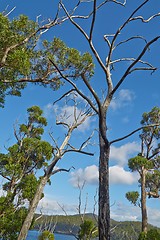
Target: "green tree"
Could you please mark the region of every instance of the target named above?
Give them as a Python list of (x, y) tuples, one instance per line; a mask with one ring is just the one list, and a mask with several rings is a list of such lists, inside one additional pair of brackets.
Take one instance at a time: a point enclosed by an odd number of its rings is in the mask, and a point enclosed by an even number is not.
[(42, 110), (36, 106), (27, 109), (28, 113), (28, 123), (19, 125), (19, 131), (15, 131), (15, 135), (17, 142), (12, 146), (7, 149), (8, 151), (6, 154), (2, 153), (0, 155), (0, 175), (6, 180), (3, 185), (3, 189), (6, 193), (5, 197), (1, 197), (1, 201), (4, 201), (0, 209), (0, 214), (2, 223), (0, 232), (3, 239), (6, 237), (8, 239), (17, 239), (17, 235), (20, 230), (24, 220), (28, 213), (25, 209), (21, 207), (26, 199), (31, 202), (34, 196), (40, 181), (36, 176), (35, 173), (37, 170), (42, 168), (52, 156), (52, 147), (49, 143), (42, 140), (41, 137), (44, 131), (43, 127), (47, 125), (46, 119), (42, 115)]
[[(136, 157), (129, 159), (128, 164), (129, 168), (133, 171), (137, 171), (140, 177), (139, 181), (141, 189), (140, 200), (139, 199), (139, 192), (127, 192), (126, 197), (132, 204), (140, 206), (142, 214), (142, 232), (147, 232), (147, 211), (146, 200), (147, 196), (155, 198), (159, 197), (160, 183), (159, 160), (159, 154), (160, 150), (158, 141), (160, 136), (160, 108), (154, 107), (151, 111), (142, 115), (142, 119), (141, 123), (143, 127), (142, 132), (140, 135), (141, 143), (141, 152)], [(157, 141), (157, 145), (155, 144), (155, 140)]]
[(96, 226), (95, 225), (92, 220), (84, 220), (84, 221), (80, 226), (79, 234), (78, 235), (78, 239), (83, 240), (89, 240), (97, 236), (98, 230)]
[(54, 234), (49, 231), (46, 230), (42, 232), (38, 238), (38, 240), (54, 240)]
[[(7, 16), (0, 13), (0, 86), (0, 107), (4, 107), (5, 99), (6, 95), (12, 95), (21, 96), (21, 90), (25, 88), (28, 82), (34, 83), (44, 86), (49, 85), (54, 90), (58, 89), (62, 83), (61, 78), (57, 73), (57, 69), (52, 65), (49, 59), (54, 60), (61, 68), (61, 70), (65, 69), (68, 75), (75, 79), (79, 77), (79, 73), (85, 70), (92, 60), (91, 56), (87, 53), (81, 55), (77, 50), (68, 48), (60, 39), (54, 38), (52, 42), (48, 42), (47, 40), (42, 41), (41, 48), (40, 50), (36, 47), (39, 39), (43, 33), (44, 33), (52, 27), (60, 23), (63, 20), (57, 16), (53, 21), (42, 26), (41, 26), (36, 22), (29, 20), (27, 16), (21, 15), (17, 18), (10, 20)], [(93, 72), (87, 70), (89, 75)]]

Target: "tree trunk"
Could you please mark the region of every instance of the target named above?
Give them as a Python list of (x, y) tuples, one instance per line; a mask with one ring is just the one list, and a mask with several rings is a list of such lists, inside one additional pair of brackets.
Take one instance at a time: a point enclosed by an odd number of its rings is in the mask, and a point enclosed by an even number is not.
[(142, 167), (142, 171), (141, 184), (141, 205), (142, 221), (142, 232), (147, 232), (147, 223), (148, 225), (147, 221), (148, 222), (147, 218), (147, 214), (146, 199), (145, 183), (146, 181), (146, 172), (144, 168), (145, 167)]
[(30, 228), (35, 212), (39, 202), (41, 199), (44, 188), (48, 180), (48, 176), (43, 176), (45, 177), (42, 177), (39, 185), (32, 201), (29, 208), (28, 213), (25, 220), (24, 221), (20, 232), (17, 240), (25, 240), (27, 236), (29, 228)]
[(104, 111), (103, 116), (100, 117), (99, 128), (100, 129), (99, 136), (100, 153), (99, 164), (99, 212), (98, 219), (99, 235), (99, 239), (102, 240), (110, 240), (110, 209), (109, 190), (109, 162), (110, 146), (108, 141), (106, 137), (106, 129), (107, 131), (106, 122), (106, 111), (105, 113)]

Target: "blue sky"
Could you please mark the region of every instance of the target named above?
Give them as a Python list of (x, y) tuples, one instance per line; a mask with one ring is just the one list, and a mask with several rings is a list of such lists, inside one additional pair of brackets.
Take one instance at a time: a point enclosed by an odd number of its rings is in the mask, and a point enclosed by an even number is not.
[[(151, 75), (150, 72), (139, 72), (131, 74), (126, 80), (115, 95), (110, 107), (107, 120), (108, 126), (108, 133), (110, 140), (123, 136), (127, 134), (139, 126), (142, 114), (146, 111), (150, 111), (152, 107), (160, 105), (160, 94), (159, 96), (160, 83), (159, 79), (160, 73), (160, 41), (154, 44), (146, 54), (143, 60), (148, 61), (159, 69)], [(87, 197), (87, 208), (89, 212), (93, 212), (94, 198), (98, 184), (98, 136), (95, 130), (93, 141), (93, 146), (90, 146), (88, 150), (94, 152), (94, 157), (75, 154), (68, 154), (61, 160), (58, 166), (67, 168), (74, 166), (75, 170), (70, 173), (60, 173), (52, 177), (52, 185), (45, 188), (45, 197), (41, 202), (39, 208), (42, 208), (45, 213), (53, 214), (62, 213), (62, 210), (57, 203), (64, 206), (65, 210), (69, 213), (76, 213), (78, 204), (78, 198), (79, 190), (76, 188), (77, 180), (86, 182), (83, 192), (83, 201), (84, 205)], [(23, 91), (21, 98), (8, 96), (6, 99), (5, 109), (0, 109), (1, 123), (1, 129), (0, 150), (4, 151), (4, 145), (7, 147), (14, 143), (13, 129), (13, 125), (17, 121), (21, 123), (26, 119), (26, 109), (33, 105), (38, 105), (44, 110), (44, 114), (48, 120), (48, 126), (45, 132), (44, 139), (51, 141), (48, 134), (51, 130), (60, 144), (65, 134), (65, 129), (55, 125), (55, 110), (56, 106), (60, 111), (65, 110), (63, 101), (54, 107), (52, 103), (62, 94), (68, 89), (67, 84), (54, 93), (51, 89), (30, 85)], [(138, 134), (127, 139), (112, 146), (111, 150), (110, 165), (110, 179), (111, 217), (117, 220), (141, 220), (140, 209), (130, 205), (125, 198), (126, 191), (138, 190), (137, 175), (129, 171), (127, 167), (127, 160), (139, 151), (140, 144)], [(128, 0), (125, 8), (113, 3), (108, 3), (104, 8), (100, 10), (97, 16), (96, 27), (94, 33), (94, 43), (103, 61), (105, 61), (107, 50), (107, 46), (103, 39), (104, 34), (113, 34), (116, 30), (136, 7), (138, 3), (142, 3), (143, 1)], [(58, 1), (51, 0), (45, 1), (40, 0), (38, 1), (25, 0), (21, 1), (15, 0), (0, 0), (0, 8), (2, 12), (8, 4), (8, 11), (16, 6), (15, 10), (10, 14), (10, 18), (23, 14), (28, 15), (31, 19), (35, 20), (37, 16), (41, 15), (40, 19), (46, 21), (54, 18), (55, 13)], [(65, 24), (54, 28), (47, 32), (43, 37), (52, 40), (54, 36), (59, 37), (66, 42), (68, 46), (76, 48), (82, 52), (90, 51), (85, 40), (75, 28), (67, 22)], [(160, 33), (160, 17), (152, 20), (149, 24), (140, 24), (140, 21), (136, 21), (134, 26), (132, 22), (121, 34), (119, 38), (121, 41), (131, 36), (145, 35), (148, 41)], [(122, 57), (135, 57), (142, 49), (144, 45), (143, 41), (139, 40), (118, 48), (113, 58), (116, 59)], [(79, 144), (90, 135), (93, 129), (97, 129), (97, 119), (94, 117), (86, 122), (80, 129), (76, 130), (72, 137), (72, 142)], [(160, 213), (159, 200), (154, 199), (147, 202), (148, 206), (149, 222), (159, 226)], [(95, 74), (91, 83), (97, 93), (101, 96), (106, 89), (103, 73), (96, 63)], [(153, 14), (160, 12), (160, 2), (155, 0), (150, 0), (142, 10), (138, 12), (137, 16), (142, 14), (147, 19)], [(119, 64), (115, 65), (115, 69), (112, 73), (113, 83), (115, 84), (123, 73), (129, 63)], [(87, 11), (91, 3), (86, 4), (84, 3), (82, 9), (83, 14)], [(82, 83), (77, 83), (79, 88), (85, 93)], [(81, 24), (88, 31), (88, 26), (85, 21)], [(68, 112), (71, 111), (66, 105)]]

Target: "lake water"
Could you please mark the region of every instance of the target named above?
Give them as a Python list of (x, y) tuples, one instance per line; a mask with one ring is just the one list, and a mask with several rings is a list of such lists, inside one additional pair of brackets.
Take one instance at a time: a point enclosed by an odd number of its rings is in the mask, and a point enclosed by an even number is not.
[[(61, 234), (55, 234), (57, 233), (54, 234), (55, 240), (75, 240), (75, 238), (73, 236)], [(40, 232), (36, 231), (32, 230), (34, 231), (29, 231), (28, 235), (26, 239), (27, 240), (37, 240), (38, 238), (39, 233)]]

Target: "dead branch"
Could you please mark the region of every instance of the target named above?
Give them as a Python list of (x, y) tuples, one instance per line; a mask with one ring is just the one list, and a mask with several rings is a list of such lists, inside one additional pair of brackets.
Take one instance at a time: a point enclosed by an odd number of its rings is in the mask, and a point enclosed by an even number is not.
[(145, 46), (139, 55), (136, 59), (127, 69), (117, 84), (114, 88), (112, 92), (112, 96), (113, 95), (123, 82), (126, 78), (131, 72), (133, 67), (139, 62), (147, 50), (149, 46), (153, 44), (155, 42), (160, 38), (160, 36), (158, 36), (156, 37), (146, 44)]
[(140, 20), (144, 23), (147, 23), (153, 19), (160, 16), (160, 13), (158, 13), (153, 15), (147, 19), (145, 19), (141, 16), (138, 16), (130, 19), (130, 21)]
[(138, 128), (130, 133), (120, 138), (110, 141), (110, 145), (114, 143), (125, 139), (137, 132), (145, 128), (151, 128), (157, 126), (159, 126), (160, 124), (160, 123), (156, 123), (158, 124), (154, 124), (143, 126), (139, 128)]
[(147, 0), (145, 1), (135, 9), (126, 21), (120, 26), (115, 34), (114, 34), (111, 44), (109, 51), (107, 62), (106, 66), (107, 65), (108, 66), (110, 64), (112, 53), (114, 49), (114, 45), (117, 38), (120, 33), (125, 26), (129, 23), (131, 18), (133, 17), (135, 13), (139, 11), (149, 0)]

